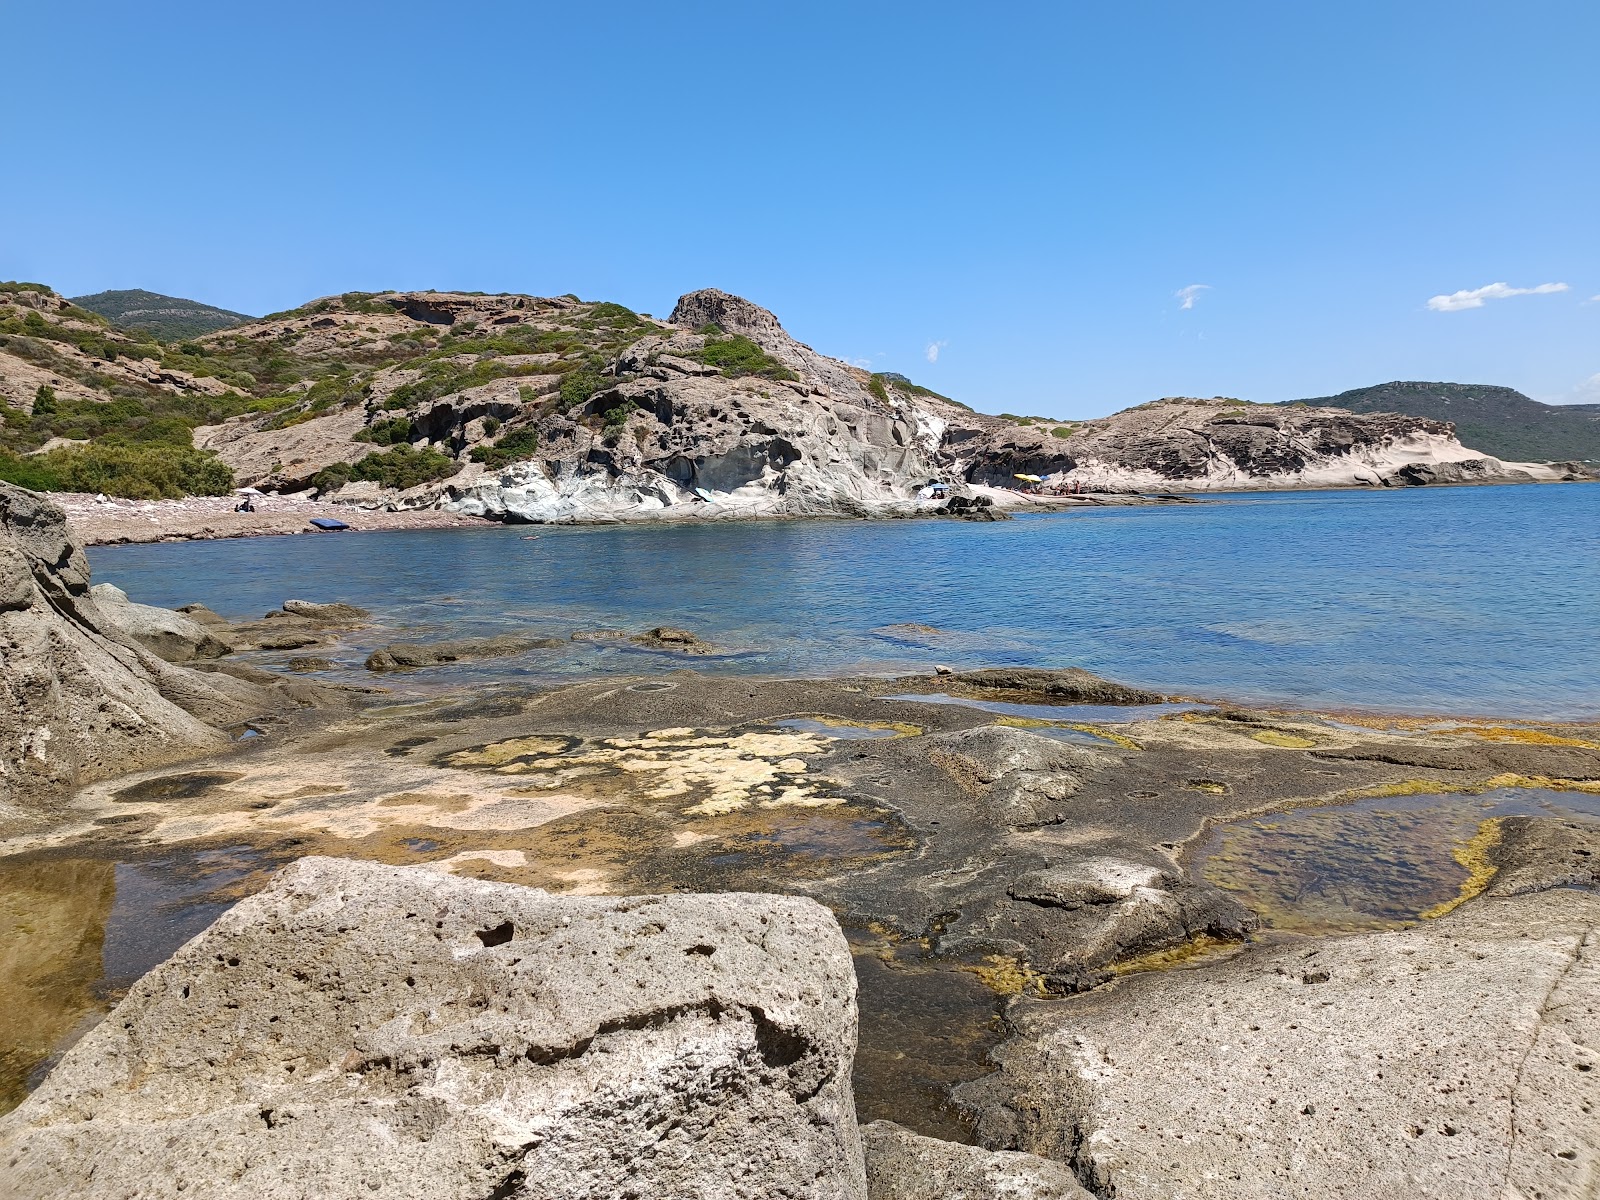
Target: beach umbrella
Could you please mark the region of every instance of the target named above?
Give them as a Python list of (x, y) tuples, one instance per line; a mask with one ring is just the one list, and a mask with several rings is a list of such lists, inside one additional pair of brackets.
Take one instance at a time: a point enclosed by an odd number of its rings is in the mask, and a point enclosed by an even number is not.
[(235, 489), (236, 494), (255, 496), (262, 496), (266, 494), (256, 488), (251, 486)]
[(1033, 474), (1015, 473), (1014, 478), (1025, 481), (1038, 483), (1043, 481), (1041, 477)]

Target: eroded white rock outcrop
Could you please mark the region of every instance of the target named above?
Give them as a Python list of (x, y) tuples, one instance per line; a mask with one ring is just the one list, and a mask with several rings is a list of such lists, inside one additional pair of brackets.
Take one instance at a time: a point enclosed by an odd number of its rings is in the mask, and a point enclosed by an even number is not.
[(831, 913), (806, 898), (743, 894), (584, 899), (376, 864), (309, 858), (293, 864), (140, 981), (105, 1021), (73, 1048), (26, 1103), (0, 1122), (0, 1191), (9, 1197), (380, 1197), (475, 1200), (491, 1197), (863, 1199), (865, 1184), (849, 1079), (856, 1038), (855, 981), (847, 945)]

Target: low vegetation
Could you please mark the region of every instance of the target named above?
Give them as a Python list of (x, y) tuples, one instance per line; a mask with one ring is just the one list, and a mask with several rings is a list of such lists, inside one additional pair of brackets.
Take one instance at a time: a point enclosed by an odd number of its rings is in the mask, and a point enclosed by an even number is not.
[(39, 491), (68, 491), (94, 493), (129, 499), (175, 499), (190, 495), (214, 496), (227, 494), (235, 485), (234, 473), (212, 453), (172, 444), (153, 443), (138, 445), (100, 444), (62, 448), (24, 458), (0, 450), (0, 479)]
[(741, 335), (722, 335), (710, 334), (701, 350), (692, 352), (689, 356), (709, 366), (716, 367), (725, 378), (754, 376), (776, 381), (795, 380), (799, 377), (780, 361), (768, 354), (750, 339)]
[(351, 482), (371, 481), (387, 488), (403, 490), (452, 476), (460, 470), (460, 464), (449, 456), (431, 448), (417, 449), (403, 442), (386, 451), (370, 453), (354, 463), (335, 463), (319, 471), (311, 480), (312, 486), (320, 491), (335, 490)]

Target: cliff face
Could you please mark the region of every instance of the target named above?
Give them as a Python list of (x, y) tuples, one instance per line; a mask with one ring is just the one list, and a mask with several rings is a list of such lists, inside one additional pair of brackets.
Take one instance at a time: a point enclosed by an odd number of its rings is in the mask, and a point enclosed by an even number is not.
[(986, 440), (974, 453), (966, 472), (973, 480), (997, 483), (1019, 471), (1036, 474), (1089, 491), (1221, 490), (1374, 485), (1405, 486), (1433, 482), (1528, 481), (1559, 478), (1554, 471), (1532, 464), (1507, 464), (1461, 445), (1449, 423), (1391, 413), (1360, 415), (1333, 408), (1267, 406), (1220, 399), (1173, 398), (1155, 402), (1076, 426), (1064, 440), (1035, 425)]

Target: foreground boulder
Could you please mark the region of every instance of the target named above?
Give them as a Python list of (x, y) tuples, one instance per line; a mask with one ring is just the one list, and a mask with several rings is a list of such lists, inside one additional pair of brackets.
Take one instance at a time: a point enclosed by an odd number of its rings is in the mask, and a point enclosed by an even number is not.
[(1600, 1177), (1600, 897), (1589, 891), (1558, 890), (1472, 903), (1442, 919), (1402, 931), (1350, 936), (1259, 951), (1202, 970), (1144, 973), (1118, 986), (1056, 1004), (1022, 1003), (1010, 1012), (1016, 1037), (999, 1052), (1000, 1073), (962, 1089), (985, 1144), (1016, 1148), (1070, 1162), (1095, 1191), (1125, 1200), (1183, 1197), (1229, 1198), (1381, 1196), (1592, 1197)]
[(861, 1198), (866, 1193), (849, 1080), (856, 1036), (854, 972), (845, 940), (828, 910), (805, 898), (741, 894), (585, 899), (374, 864), (308, 857), (292, 865), (140, 981), (105, 1021), (72, 1049), (27, 1102), (0, 1122), (0, 1192), (9, 1197), (411, 1197), (441, 1200), (525, 1197), (720, 1197)]

